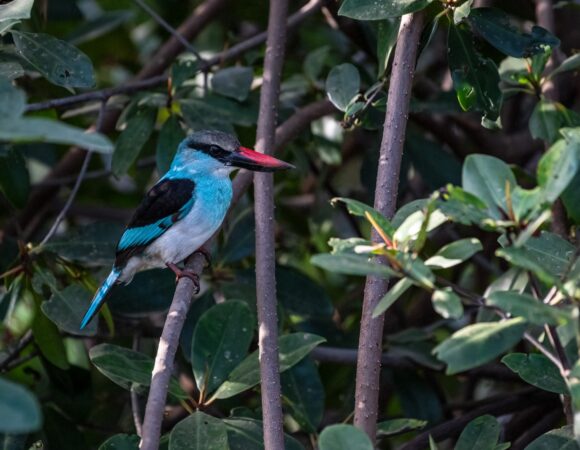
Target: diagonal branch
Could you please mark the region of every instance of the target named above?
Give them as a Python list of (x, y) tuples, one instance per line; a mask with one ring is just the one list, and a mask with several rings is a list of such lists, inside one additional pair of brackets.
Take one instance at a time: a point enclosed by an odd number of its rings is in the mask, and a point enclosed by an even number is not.
[[(392, 67), (383, 135), (381, 144), (375, 193), (374, 207), (387, 217), (392, 217), (395, 211), (401, 161), (409, 108), (409, 104), (418, 46), (423, 24), (423, 13), (402, 16), (396, 49)], [(378, 411), (379, 382), (380, 376), (382, 340), (384, 315), (373, 318), (373, 311), (388, 289), (388, 280), (369, 276), (366, 281), (360, 330), (355, 399), (355, 411), (354, 424), (367, 433), (371, 440), (375, 440)], [(379, 236), (373, 231), (372, 239), (378, 242)]]

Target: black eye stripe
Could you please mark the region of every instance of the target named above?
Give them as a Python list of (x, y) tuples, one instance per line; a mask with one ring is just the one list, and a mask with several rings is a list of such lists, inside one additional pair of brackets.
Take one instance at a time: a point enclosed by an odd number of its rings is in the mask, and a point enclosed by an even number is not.
[(195, 144), (190, 146), (190, 148), (207, 154), (221, 161), (222, 161), (228, 156), (230, 152), (216, 145), (200, 143)]

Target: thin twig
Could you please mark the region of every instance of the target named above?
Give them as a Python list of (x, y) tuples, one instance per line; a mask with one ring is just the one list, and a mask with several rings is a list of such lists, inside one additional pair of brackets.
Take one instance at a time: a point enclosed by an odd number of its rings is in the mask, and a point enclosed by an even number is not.
[(25, 333), (25, 334), (14, 349), (0, 362), (0, 372), (6, 371), (12, 361), (14, 361), (19, 356), (23, 349), (31, 343), (33, 339), (33, 335), (31, 329)]
[(172, 35), (189, 51), (200, 61), (205, 61), (204, 59), (191, 44), (188, 40), (184, 38), (181, 34), (166, 21), (152, 8), (146, 3), (142, 0), (132, 0), (136, 3), (144, 10), (160, 25), (167, 31)]
[[(138, 393), (132, 388), (130, 392), (131, 407), (133, 419), (135, 427), (136, 433), (140, 438), (143, 433), (143, 427), (142, 423), (141, 414), (140, 401)], [(133, 342), (132, 349), (135, 351), (139, 351), (140, 338), (140, 334), (137, 328), (133, 335)]]
[[(392, 68), (382, 142), (381, 143), (375, 194), (374, 208), (390, 218), (395, 213), (400, 169), (405, 133), (408, 117), (409, 103), (419, 40), (423, 22), (423, 13), (418, 13), (411, 15), (405, 15), (402, 19)], [(384, 321), (384, 314), (373, 319), (373, 311), (388, 289), (388, 280), (369, 276), (366, 281), (360, 330), (356, 383), (354, 424), (365, 432), (374, 441), (376, 437), (376, 423), (377, 419), (382, 337)], [(379, 236), (373, 231), (372, 240), (378, 242)]]
[[(265, 450), (284, 449), (283, 418), (281, 399), (281, 386), (279, 370), (278, 339), (278, 327), (275, 268), (276, 263), (275, 250), (274, 187), (272, 173), (255, 173), (254, 178), (256, 253), (256, 293), (258, 324), (258, 335), (264, 441)], [(256, 151), (272, 154), (275, 145), (279, 98), (282, 71), (285, 53), (286, 35), (286, 18), (288, 7), (288, 0), (269, 0), (268, 34), (263, 73), (263, 84), (261, 89), (259, 113), (256, 137)]]
[[(87, 171), (92, 155), (92, 151), (87, 151), (77, 179), (65, 204), (55, 220), (52, 226), (39, 245), (42, 246), (48, 242), (53, 237), (62, 221), (65, 217), (75, 198), (81, 185)], [(99, 132), (101, 130), (106, 108), (106, 101), (102, 101), (99, 114), (95, 128), (95, 132)]]

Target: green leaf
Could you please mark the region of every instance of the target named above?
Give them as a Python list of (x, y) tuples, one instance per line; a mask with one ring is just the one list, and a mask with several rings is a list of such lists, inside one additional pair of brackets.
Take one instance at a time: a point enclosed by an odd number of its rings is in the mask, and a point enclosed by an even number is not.
[[(136, 389), (140, 392), (144, 391), (143, 387), (146, 387), (150, 385), (154, 362), (152, 358), (142, 353), (112, 344), (100, 344), (91, 348), (89, 352), (89, 356), (92, 362), (102, 374), (118, 385), (128, 390)], [(172, 377), (169, 386), (169, 392), (177, 398), (183, 399), (188, 398), (187, 394), (183, 391), (176, 379)]]
[(349, 275), (356, 275), (363, 276), (372, 275), (380, 277), (389, 278), (397, 275), (394, 271), (385, 265), (374, 262), (364, 255), (348, 254), (319, 254), (312, 256), (311, 261), (312, 264), (334, 273), (339, 273)]
[(505, 217), (500, 211), (507, 212), (506, 199), (506, 184), (509, 184), (511, 191), (517, 184), (512, 171), (504, 162), (497, 158), (486, 155), (469, 155), (466, 159), (463, 167), (462, 180), (463, 188), (465, 191), (474, 195), (485, 202), (492, 217), (496, 219), (504, 219)]
[(497, 250), (496, 255), (505, 259), (513, 265), (532, 271), (543, 281), (548, 284), (554, 284), (558, 282), (557, 278), (559, 278), (566, 270), (574, 253), (575, 248), (572, 244), (554, 233), (546, 232), (542, 232), (539, 237), (533, 237), (527, 240), (523, 247), (509, 247)]
[(318, 370), (317, 365), (309, 358), (305, 358), (288, 370), (281, 374), (282, 395), (289, 407), (290, 413), (303, 430), (311, 433), (315, 433), (321, 421), (324, 411), (324, 388)]
[(540, 354), (510, 353), (502, 358), (501, 362), (503, 363), (522, 378), (526, 382), (541, 389), (551, 392), (564, 395), (569, 395), (565, 380), (562, 377), (557, 367), (546, 357)]
[(500, 426), (496, 418), (490, 415), (484, 415), (470, 421), (461, 434), (455, 446), (455, 450), (494, 450), (498, 441), (500, 432)]
[(569, 57), (565, 60), (554, 70), (548, 75), (548, 78), (551, 78), (558, 74), (563, 73), (567, 71), (574, 71), (580, 68), (580, 52)]
[(220, 70), (213, 75), (211, 82), (212, 90), (216, 93), (233, 99), (242, 102), (246, 100), (250, 92), (253, 79), (253, 69), (249, 67), (236, 66), (223, 69)]
[(412, 280), (406, 277), (396, 282), (387, 292), (379, 302), (375, 308), (373, 312), (373, 317), (378, 317), (386, 311), (414, 284)]
[(541, 158), (538, 165), (537, 172), (538, 184), (540, 185), (545, 201), (552, 203), (561, 195), (573, 179), (578, 170), (580, 155), (580, 142), (572, 142), (568, 143), (564, 140), (560, 140), (553, 144), (549, 149)]
[(49, 300), (42, 303), (41, 308), (44, 314), (63, 331), (76, 335), (93, 336), (97, 333), (97, 320), (93, 321), (80, 331), (80, 324), (93, 295), (80, 285), (70, 285), (61, 291), (55, 291)]
[(13, 148), (9, 147), (5, 155), (0, 155), (0, 190), (15, 208), (23, 208), (27, 202), (30, 190), (30, 177), (26, 162), (20, 152)]
[(105, 265), (109, 265), (113, 263), (116, 245), (122, 233), (122, 229), (119, 225), (102, 222), (97, 222), (69, 231), (65, 237), (56, 237), (45, 244), (43, 248), (48, 251), (56, 253), (60, 256), (71, 260), (83, 262), (84, 264), (100, 266)]
[(418, 11), (426, 7), (432, 0), (386, 0), (379, 2), (372, 0), (344, 0), (337, 14), (354, 19), (361, 20), (380, 20), (392, 17), (399, 17), (406, 14)]
[(158, 135), (156, 151), (156, 162), (159, 174), (161, 175), (166, 173), (169, 169), (172, 161), (177, 151), (179, 145), (186, 135), (181, 126), (178, 117), (175, 115), (171, 115), (164, 123), (161, 128)]
[(360, 450), (373, 450), (374, 447), (368, 436), (362, 431), (352, 425), (340, 424), (338, 425), (332, 425), (324, 428), (319, 437), (319, 450), (351, 450), (355, 449)]
[(101, 153), (111, 153), (113, 150), (113, 146), (107, 137), (99, 133), (93, 132), (86, 132), (85, 130), (54, 120), (39, 118), (28, 118), (24, 117), (19, 119), (0, 119), (0, 141), (9, 141), (15, 143), (40, 142), (45, 142), (68, 145), (75, 145), (90, 150)]
[(562, 118), (560, 113), (554, 102), (541, 99), (536, 105), (529, 120), (529, 129), (531, 136), (535, 139), (540, 139), (552, 144), (559, 136), (559, 130), (562, 125)]
[(572, 426), (564, 426), (564, 427), (552, 430), (544, 434), (533, 441), (527, 446), (525, 450), (552, 450), (556, 449), (563, 450), (580, 450), (580, 446), (576, 441), (573, 432)]
[(462, 21), (468, 17), (471, 11), (474, 0), (468, 0), (453, 9), (453, 22), (456, 26)]
[[(263, 422), (249, 418), (235, 417), (231, 417), (223, 420), (227, 428), (229, 450), (264, 450)], [(284, 450), (304, 450), (304, 447), (296, 440), (288, 435), (284, 434)]]
[(428, 218), (428, 222), (424, 228), (424, 223), (426, 219), (426, 215), (423, 210), (419, 210), (410, 214), (397, 228), (392, 238), (397, 242), (399, 248), (404, 247), (418, 239), (423, 231), (427, 233), (444, 224), (448, 219), (441, 211), (437, 210), (430, 213)]
[(472, 257), (476, 253), (482, 250), (483, 248), (480, 242), (477, 238), (466, 238), (451, 243), (443, 247), (433, 256), (424, 263), (431, 268), (442, 269), (452, 267), (459, 264)]
[(309, 52), (306, 56), (304, 60), (303, 67), (303, 71), (306, 77), (312, 83), (316, 83), (325, 65), (329, 55), (330, 51), (330, 47), (326, 45)]
[(391, 20), (386, 19), (379, 22), (377, 28), (377, 50), (378, 70), (377, 77), (379, 78), (383, 77), (393, 50), (397, 41), (398, 34), (400, 23), (400, 19)]
[(436, 347), (434, 352), (440, 360), (447, 364), (447, 374), (451, 375), (460, 372), (482, 365), (492, 360), (519, 342), (526, 328), (527, 324), (523, 318), (514, 318), (500, 322), (494, 322), (478, 323), (464, 327)]
[(441, 316), (446, 319), (450, 318), (455, 319), (460, 319), (463, 315), (463, 306), (458, 295), (453, 292), (451, 288), (446, 288), (442, 289), (434, 290), (432, 297), (432, 303), (435, 310)]
[(379, 437), (388, 436), (394, 436), (408, 432), (418, 430), (423, 428), (429, 423), (424, 420), (415, 419), (411, 418), (400, 418), (398, 419), (392, 419), (385, 421), (377, 423), (377, 433)]
[(136, 435), (120, 434), (116, 434), (105, 441), (99, 448), (99, 450), (138, 450), (139, 446), (140, 438)]
[(70, 44), (55, 38), (49, 35), (40, 33), (19, 32), (11, 31), (18, 54), (24, 58), (52, 83), (57, 85), (72, 88), (88, 88), (95, 86), (95, 78), (91, 60), (82, 52)]
[[(227, 381), (220, 386), (213, 397), (219, 399), (229, 398), (251, 388), (260, 382), (259, 357), (258, 351), (255, 351), (243, 360), (230, 374)], [(280, 368), (280, 373), (284, 372), (296, 364), (306, 356), (316, 346), (326, 341), (324, 338), (308, 333), (294, 333), (279, 337), (278, 341)]]
[(17, 21), (23, 19), (29, 19), (34, 0), (14, 0), (0, 5), (0, 23), (11, 21)]
[(26, 95), (24, 91), (14, 87), (11, 81), (0, 77), (0, 117), (5, 118), (11, 117), (16, 118), (21, 116), (24, 112), (26, 105)]
[(228, 442), (227, 429), (225, 423), (219, 419), (208, 415), (202, 412), (198, 411), (179, 422), (171, 431), (169, 445), (169, 450), (184, 450), (188, 449), (211, 450), (229, 450)]
[(375, 221), (385, 233), (388, 237), (392, 237), (395, 231), (395, 229), (385, 216), (373, 208), (359, 201), (352, 199), (341, 197), (337, 197), (330, 200), (333, 205), (340, 201), (345, 204), (349, 213), (353, 215), (362, 217), (366, 219), (367, 212)]
[(580, 170), (578, 170), (566, 189), (562, 194), (561, 197), (569, 217), (575, 224), (580, 224)]
[(498, 120), (502, 99), (502, 95), (499, 85), (500, 78), (497, 67), (492, 60), (481, 55), (475, 47), (473, 35), (461, 26), (450, 25), (448, 39), (448, 61), (454, 86), (459, 103), (463, 110), (468, 111), (473, 109), (483, 112), (483, 118), (493, 121)]
[(547, 305), (528, 294), (522, 294), (512, 291), (495, 291), (487, 299), (487, 304), (498, 307), (514, 316), (519, 316), (534, 324), (542, 326), (545, 324), (556, 325), (561, 325), (571, 319), (570, 315), (564, 311), (553, 306)]
[(508, 16), (501, 10), (494, 8), (474, 8), (467, 19), (470, 24), (477, 32), (483, 38), (500, 51), (509, 56), (520, 58), (528, 57), (540, 53), (544, 53), (544, 46), (554, 47), (558, 47), (560, 43), (559, 39), (544, 28), (537, 26), (533, 26), (531, 34), (526, 33), (522, 33), (510, 25)]
[(69, 370), (69, 365), (63, 341), (59, 331), (55, 324), (44, 314), (38, 309), (36, 312), (32, 326), (32, 330), (35, 341), (42, 355), (53, 365), (63, 370)]
[(204, 313), (199, 320), (193, 334), (191, 357), (193, 371), (198, 388), (206, 394), (210, 394), (225, 381), (232, 370), (246, 357), (254, 332), (254, 319), (250, 310), (246, 303), (239, 301), (228, 301), (221, 304), (217, 304)]
[(345, 111), (352, 99), (358, 94), (360, 87), (360, 76), (358, 70), (354, 65), (347, 63), (333, 67), (330, 71), (326, 80), (326, 91), (329, 99), (340, 111)]
[(138, 109), (136, 113), (127, 122), (126, 127), (118, 137), (112, 159), (112, 166), (113, 174), (118, 177), (126, 173), (138, 157), (141, 150), (149, 138), (153, 131), (158, 111), (154, 108), (145, 106)]
[(35, 396), (27, 389), (16, 383), (0, 378), (0, 433), (9, 433), (13, 434), (34, 432), (39, 430), (42, 425), (42, 413), (38, 402)]

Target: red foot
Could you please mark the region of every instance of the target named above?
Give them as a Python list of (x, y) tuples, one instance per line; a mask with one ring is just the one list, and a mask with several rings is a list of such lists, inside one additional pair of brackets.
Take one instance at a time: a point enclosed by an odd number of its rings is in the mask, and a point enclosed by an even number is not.
[(180, 269), (175, 263), (166, 263), (167, 267), (175, 273), (176, 277), (176, 283), (181, 278), (185, 277), (190, 279), (194, 283), (195, 290), (194, 294), (199, 293), (200, 288), (199, 279), (199, 275), (192, 271), (187, 269)]

